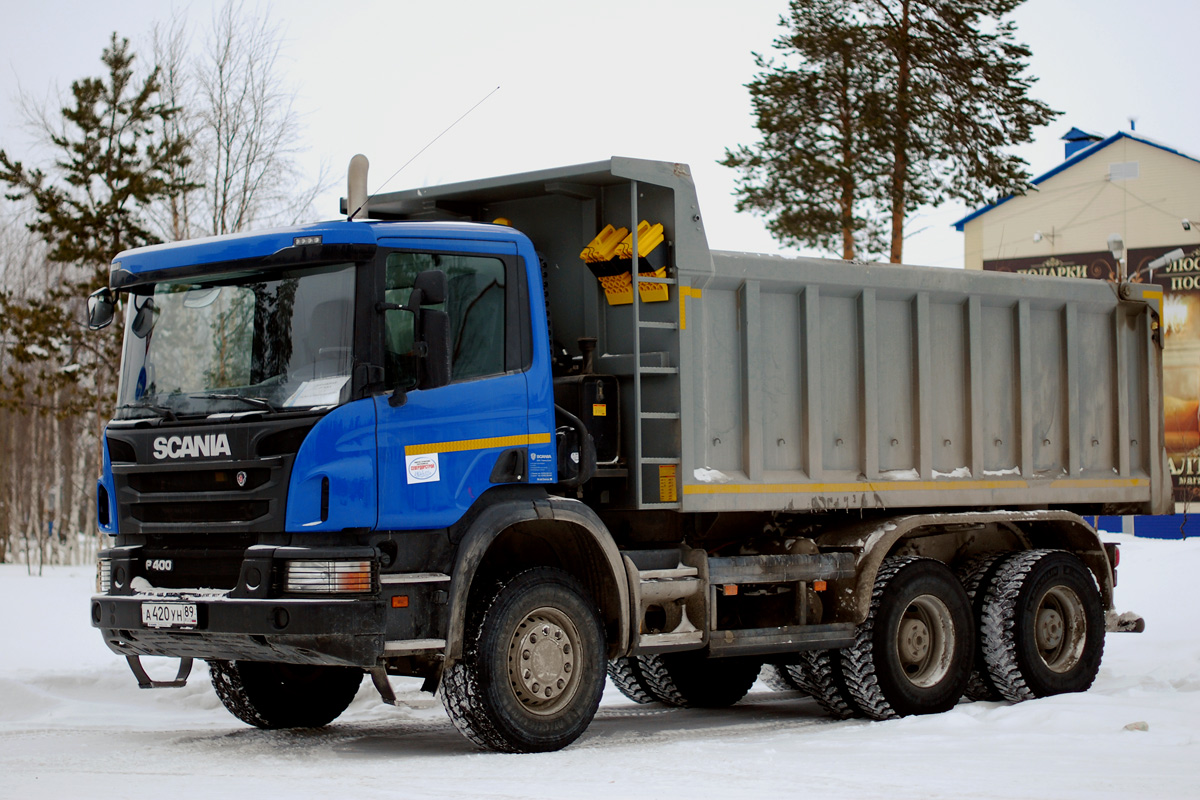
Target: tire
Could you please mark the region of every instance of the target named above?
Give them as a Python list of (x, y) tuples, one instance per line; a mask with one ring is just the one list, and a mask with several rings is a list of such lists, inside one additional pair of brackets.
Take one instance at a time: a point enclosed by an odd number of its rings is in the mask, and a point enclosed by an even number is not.
[(1063, 693), (1082, 692), (1089, 688), (1097, 675), (1103, 653), (1105, 630), (1102, 600), (1091, 572), (1074, 554), (1055, 550), (1035, 550), (1020, 553), (1003, 563), (985, 597), (981, 630), (983, 651), (990, 678), (1002, 696), (1014, 702)]
[(797, 664), (788, 666), (789, 674), (805, 692), (812, 696), (825, 712), (836, 719), (849, 719), (863, 716), (850, 693), (843, 674), (841, 650), (818, 650), (799, 653)]
[(970, 672), (974, 650), (974, 631), (968, 598), (962, 585), (946, 565), (932, 559), (912, 557), (891, 557), (884, 561), (876, 578), (867, 619), (858, 629), (855, 643), (843, 652), (843, 668), (851, 695), (863, 712), (875, 719), (892, 719), (909, 715), (939, 713), (951, 709), (963, 695)]
[(301, 665), (267, 662), (214, 660), (209, 662), (211, 681), (217, 695), (228, 711), (245, 723), (266, 729), (322, 727), (336, 719), (352, 702), (362, 682), (363, 671), (352, 667)]
[(793, 676), (789, 670), (789, 665), (785, 663), (767, 663), (761, 668), (758, 679), (772, 690), (781, 692), (792, 691), (807, 692)]
[(976, 632), (976, 644), (972, 667), (964, 694), (969, 701), (999, 701), (1004, 699), (993, 682), (988, 671), (983, 651), (984, 638), (981, 634), (984, 600), (998, 570), (1013, 553), (1007, 552), (991, 552), (969, 559), (957, 572), (971, 605), (972, 619)]
[(645, 685), (658, 700), (668, 705), (679, 707), (721, 708), (733, 705), (744, 697), (757, 679), (762, 663), (759, 659), (741, 657), (709, 659), (696, 652), (637, 656), (645, 679)]
[(581, 585), (564, 570), (539, 567), (516, 575), (476, 609), (469, 623), (463, 657), (446, 670), (441, 685), (442, 702), (456, 728), (480, 747), (503, 752), (543, 752), (561, 749), (577, 739), (593, 719), (604, 688), (606, 646), (599, 612)]
[(607, 671), (609, 678), (623, 695), (634, 702), (644, 704), (655, 702), (657, 700), (647, 687), (641, 667), (636, 657), (622, 657), (608, 661)]

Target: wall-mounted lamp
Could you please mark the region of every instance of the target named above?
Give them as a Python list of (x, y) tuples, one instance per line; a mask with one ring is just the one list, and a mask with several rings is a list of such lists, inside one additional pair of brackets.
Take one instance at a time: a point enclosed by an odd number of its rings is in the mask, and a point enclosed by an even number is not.
[(1122, 283), (1126, 281), (1127, 277), (1127, 266), (1124, 256), (1125, 248), (1122, 236), (1119, 234), (1113, 234), (1108, 237), (1107, 246), (1118, 265), (1118, 280)]
[(1177, 248), (1153, 260), (1140, 270), (1138, 272), (1139, 275), (1147, 271), (1152, 279), (1154, 270), (1167, 266), (1172, 262), (1184, 257), (1186, 252), (1181, 248)]

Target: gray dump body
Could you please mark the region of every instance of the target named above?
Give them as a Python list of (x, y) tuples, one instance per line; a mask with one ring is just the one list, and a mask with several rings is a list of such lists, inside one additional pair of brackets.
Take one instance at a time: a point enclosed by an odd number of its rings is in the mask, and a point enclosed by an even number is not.
[[(615, 158), (589, 165), (385, 194), (369, 201), (374, 218), (492, 220), (502, 216), (528, 235), (543, 255), (554, 338), (573, 352), (580, 336), (598, 338), (596, 369), (621, 380), (621, 463), (602, 466), (598, 478), (611, 484), (602, 501), (610, 507), (678, 509), (687, 512), (788, 509), (1047, 507), (1165, 514), (1171, 501), (1163, 438), (1161, 350), (1157, 323), (1161, 292), (1152, 286), (942, 269), (710, 251), (689, 169), (684, 165)], [(606, 224), (634, 229), (640, 219), (664, 225), (668, 301), (610, 305), (579, 253)]]

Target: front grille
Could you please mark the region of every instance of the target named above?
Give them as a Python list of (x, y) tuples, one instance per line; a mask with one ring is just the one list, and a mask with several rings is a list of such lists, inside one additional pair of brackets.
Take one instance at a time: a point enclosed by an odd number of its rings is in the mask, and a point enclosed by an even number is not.
[[(108, 428), (109, 453), (115, 453), (113, 468), (118, 528), (121, 534), (167, 534), (171, 535), (265, 533), (282, 530), (286, 511), (287, 491), (292, 465), (299, 449), (315, 422), (312, 416), (191, 424), (150, 424)], [(220, 435), (228, 446), (225, 457), (163, 457), (162, 439), (207, 439)]]
[[(133, 473), (128, 475), (128, 485), (136, 491), (142, 493), (218, 492), (219, 491), (251, 491), (265, 485), (270, 479), (270, 470), (266, 468), (253, 468), (244, 470), (225, 469), (209, 470), (191, 470), (184, 472), (165, 472)], [(245, 475), (241, 485), (236, 481), (239, 471)]]
[(266, 501), (195, 501), (191, 502), (135, 503), (130, 506), (131, 517), (139, 522), (168, 524), (183, 523), (251, 523), (264, 517), (270, 513), (270, 503)]

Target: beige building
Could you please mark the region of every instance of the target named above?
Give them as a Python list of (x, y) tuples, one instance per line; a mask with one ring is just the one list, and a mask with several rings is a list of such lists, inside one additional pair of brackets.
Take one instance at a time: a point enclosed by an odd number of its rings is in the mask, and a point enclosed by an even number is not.
[(1193, 515), (1200, 510), (1200, 160), (1130, 132), (1120, 132), (1105, 138), (1074, 128), (1064, 136), (1067, 157), (1062, 164), (1034, 179), (1028, 192), (979, 209), (954, 224), (965, 236), (965, 267), (1083, 279), (1117, 280), (1123, 267), (1132, 281), (1157, 283), (1163, 287), (1164, 379), (1167, 448), (1179, 503), (1188, 502)]
[[(969, 269), (1031, 270), (1044, 267), (1047, 274), (1081, 277), (1078, 267), (1088, 266), (1087, 277), (1115, 277), (1116, 263), (1108, 247), (1109, 237), (1120, 235), (1128, 252), (1131, 274), (1138, 269), (1137, 255), (1145, 262), (1179, 246), (1189, 252), (1200, 246), (1200, 160), (1131, 133), (1120, 132), (1105, 139), (1073, 128), (1066, 136), (1066, 161), (1032, 181), (1028, 194), (1008, 198), (978, 210), (954, 224), (965, 236), (965, 266)], [(1162, 251), (1147, 259), (1139, 250)], [(1103, 262), (1114, 274), (1109, 276), (1095, 261)], [(1031, 262), (1016, 267), (1014, 260)]]

